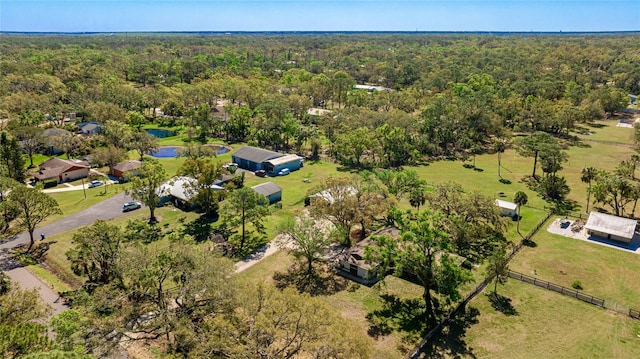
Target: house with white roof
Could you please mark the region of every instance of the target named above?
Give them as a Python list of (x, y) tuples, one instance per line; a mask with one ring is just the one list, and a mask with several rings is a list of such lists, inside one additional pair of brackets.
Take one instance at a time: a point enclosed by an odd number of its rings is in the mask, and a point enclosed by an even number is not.
[(629, 244), (634, 236), (637, 223), (636, 220), (595, 212), (591, 212), (584, 228), (585, 228), (588, 235), (604, 239), (612, 240)]

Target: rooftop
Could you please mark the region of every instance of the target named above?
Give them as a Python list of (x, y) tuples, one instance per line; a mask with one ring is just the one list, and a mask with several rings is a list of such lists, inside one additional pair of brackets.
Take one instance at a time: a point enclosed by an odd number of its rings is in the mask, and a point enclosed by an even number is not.
[(279, 186), (272, 182), (266, 182), (261, 184), (251, 187), (254, 191), (262, 195), (267, 196), (280, 192), (282, 190)]
[(632, 239), (634, 235), (637, 221), (632, 219), (624, 218), (597, 212), (591, 212), (585, 227), (587, 229), (610, 234), (625, 238)]
[(244, 146), (236, 151), (232, 156), (236, 157), (253, 162), (257, 163), (261, 163), (267, 160), (283, 156), (283, 154), (276, 152), (260, 148), (249, 146)]

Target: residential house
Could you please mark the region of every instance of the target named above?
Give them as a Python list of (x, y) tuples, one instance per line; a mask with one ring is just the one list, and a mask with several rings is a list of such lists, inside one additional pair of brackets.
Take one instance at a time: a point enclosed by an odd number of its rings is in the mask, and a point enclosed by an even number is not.
[(268, 200), (270, 204), (280, 201), (282, 198), (282, 190), (279, 186), (272, 182), (267, 182), (252, 187), (250, 188), (259, 194), (264, 195)]
[(33, 177), (38, 181), (55, 181), (59, 183), (88, 177), (89, 166), (88, 162), (79, 160), (68, 160), (56, 158), (52, 158), (39, 165), (40, 170)]
[(88, 122), (90, 123), (85, 123), (80, 125), (80, 130), (82, 134), (87, 135), (92, 135), (99, 134), (101, 130), (101, 126), (94, 122)]
[(74, 135), (69, 131), (61, 128), (51, 127), (53, 128), (48, 128), (43, 131), (43, 136), (47, 152), (52, 155), (64, 153), (64, 150), (56, 147), (56, 144), (60, 143), (62, 138), (70, 138)]
[(238, 167), (247, 170), (253, 171), (260, 170), (264, 170), (264, 162), (283, 156), (283, 154), (276, 152), (260, 148), (249, 146), (244, 146), (232, 154), (232, 162), (238, 164)]
[(632, 219), (624, 218), (597, 212), (591, 212), (584, 228), (585, 228), (588, 235), (604, 239), (612, 240), (629, 244), (634, 237), (637, 221)]
[[(365, 253), (365, 246), (375, 245), (370, 236), (354, 245), (339, 256), (336, 266), (339, 274), (351, 279), (370, 286), (380, 280), (382, 273), (378, 273), (376, 263), (372, 263), (364, 259)], [(379, 236), (386, 235), (395, 238), (400, 238), (400, 231), (396, 228), (390, 227), (378, 231), (372, 234), (372, 236)]]
[[(186, 176), (172, 177), (170, 180), (161, 185), (157, 192), (160, 197), (160, 204), (163, 204), (167, 202), (171, 202), (178, 208), (190, 209), (196, 206), (191, 200), (197, 195), (197, 180)], [(223, 186), (213, 185), (210, 187), (216, 191), (220, 190), (224, 190)]]

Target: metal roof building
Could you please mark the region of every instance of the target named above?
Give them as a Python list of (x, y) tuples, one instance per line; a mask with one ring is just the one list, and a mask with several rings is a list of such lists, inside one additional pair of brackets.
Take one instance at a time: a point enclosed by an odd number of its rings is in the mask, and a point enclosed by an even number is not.
[(634, 237), (637, 221), (632, 219), (624, 218), (597, 212), (591, 212), (587, 221), (585, 228), (589, 235), (605, 239), (609, 239), (621, 242), (629, 243)]

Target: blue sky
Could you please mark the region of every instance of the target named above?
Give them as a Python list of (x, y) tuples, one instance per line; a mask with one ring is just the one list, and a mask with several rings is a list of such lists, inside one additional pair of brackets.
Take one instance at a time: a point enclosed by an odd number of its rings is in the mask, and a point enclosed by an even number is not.
[(380, 0), (284, 0), (276, 1), (212, 0), (40, 0), (0, 0), (0, 31), (49, 32), (213, 31), (526, 31), (640, 31), (640, 0), (592, 0), (580, 1), (558, 0), (469, 0), (465, 1), (427, 0), (384, 1)]

